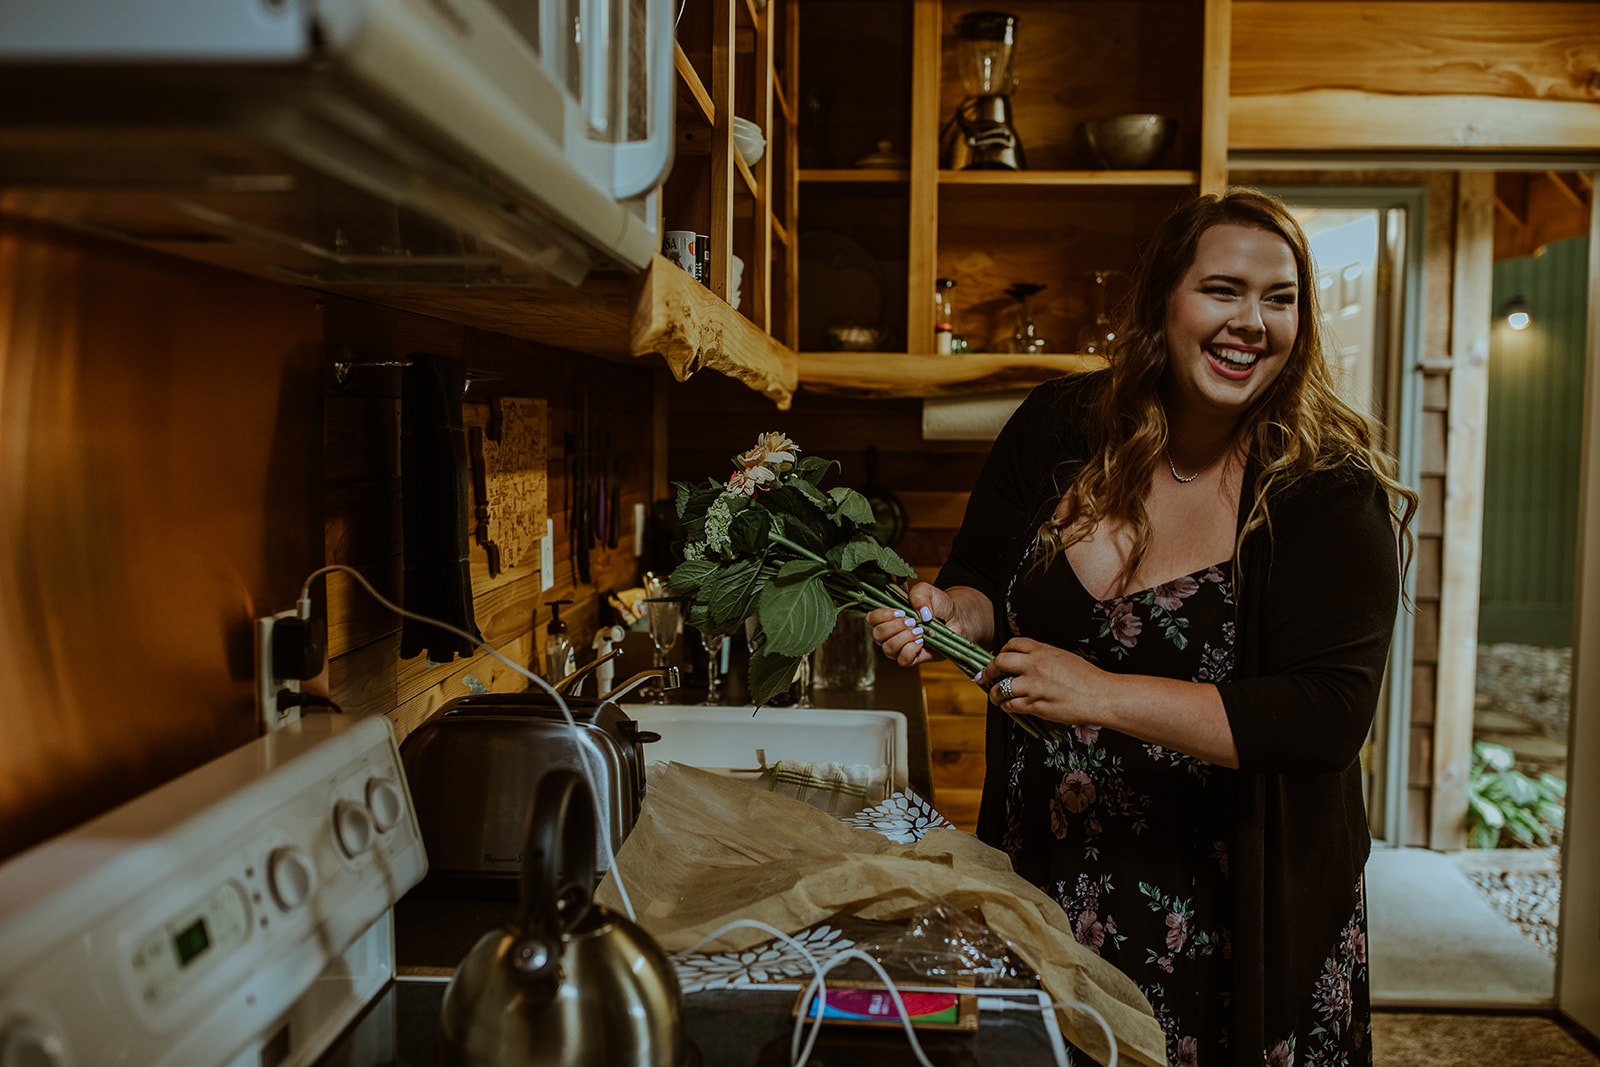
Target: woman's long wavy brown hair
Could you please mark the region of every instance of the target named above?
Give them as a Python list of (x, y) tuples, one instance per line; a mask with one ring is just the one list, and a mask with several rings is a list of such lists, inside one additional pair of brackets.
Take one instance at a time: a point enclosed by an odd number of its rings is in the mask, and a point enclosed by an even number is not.
[(1254, 503), (1235, 544), (1235, 574), (1240, 546), (1248, 533), (1263, 525), (1271, 532), (1271, 499), (1311, 473), (1349, 465), (1371, 471), (1386, 489), (1405, 568), (1409, 566), (1414, 541), (1410, 528), (1418, 495), (1395, 479), (1393, 460), (1382, 447), (1380, 430), (1336, 395), (1323, 351), (1314, 264), (1306, 235), (1282, 201), (1247, 187), (1231, 187), (1220, 194), (1204, 194), (1180, 208), (1164, 222), (1145, 251), (1119, 315), (1118, 336), (1108, 355), (1111, 379), (1097, 412), (1104, 430), (1102, 446), (1083, 463), (1057, 472), (1057, 485), (1072, 517), (1058, 533), (1048, 524), (1039, 531), (1037, 561), (1046, 562), (1056, 552), (1089, 536), (1102, 520), (1113, 517), (1130, 523), (1134, 536), (1130, 554), (1117, 579), (1117, 589), (1125, 592), (1149, 546), (1152, 531), (1143, 498), (1168, 446), (1169, 430), (1161, 393), (1169, 362), (1165, 331), (1169, 300), (1193, 263), (1202, 234), (1216, 225), (1235, 224), (1259, 228), (1284, 238), (1296, 262), (1299, 334), (1278, 378), (1242, 420), (1237, 434), (1247, 459), (1259, 464)]

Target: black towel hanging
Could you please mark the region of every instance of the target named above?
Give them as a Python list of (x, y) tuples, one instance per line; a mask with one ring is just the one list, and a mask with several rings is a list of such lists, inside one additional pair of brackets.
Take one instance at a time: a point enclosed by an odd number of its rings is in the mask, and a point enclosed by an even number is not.
[[(401, 432), (401, 468), (404, 545), (403, 604), (409, 610), (450, 624), (481, 640), (475, 621), (470, 571), (469, 544), (471, 521), (470, 470), (462, 406), (466, 371), (458, 361), (433, 353), (412, 353), (402, 375)], [(456, 655), (471, 656), (476, 650), (475, 643), (435, 626), (404, 619), (399, 654), (406, 659), (425, 651), (432, 662), (450, 663)]]

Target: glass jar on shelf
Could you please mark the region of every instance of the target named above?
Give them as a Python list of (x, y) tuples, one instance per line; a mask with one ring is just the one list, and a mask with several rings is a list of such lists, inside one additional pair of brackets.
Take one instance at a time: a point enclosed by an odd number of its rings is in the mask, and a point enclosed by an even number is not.
[(950, 291), (956, 283), (952, 278), (937, 278), (934, 296), (934, 321), (935, 351), (939, 354), (951, 354), (953, 350), (952, 342), (953, 334), (953, 306)]

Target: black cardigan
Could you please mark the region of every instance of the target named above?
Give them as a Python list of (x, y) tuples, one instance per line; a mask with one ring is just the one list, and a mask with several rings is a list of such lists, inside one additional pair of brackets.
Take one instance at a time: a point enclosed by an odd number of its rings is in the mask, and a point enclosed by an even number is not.
[[(1273, 1032), (1311, 998), (1316, 979), (1338, 932), (1354, 911), (1357, 888), (1370, 848), (1358, 759), (1379, 698), (1400, 593), (1397, 545), (1386, 493), (1371, 472), (1349, 466), (1312, 475), (1270, 499), (1270, 526), (1254, 529), (1241, 548), (1237, 579), (1235, 680), (1218, 684), (1241, 762), (1239, 815), (1232, 870), (1236, 891), (1233, 939), (1234, 993), (1230, 1044), (1236, 1057), (1258, 1063), (1262, 1050), (1283, 1035)], [(937, 585), (975, 587), (995, 603), (996, 648), (1005, 634), (1001, 591), (1040, 525), (1060, 500), (1054, 477), (1059, 464), (1087, 459), (1098, 444), (1098, 399), (1110, 379), (1104, 371), (1052, 380), (1033, 391), (1000, 433), (989, 455)], [(1000, 841), (1008, 742), (1004, 716), (991, 708), (986, 729), (986, 771), (978, 834), (991, 845)], [(1238, 514), (1241, 529), (1252, 507), (1258, 464), (1247, 465)]]

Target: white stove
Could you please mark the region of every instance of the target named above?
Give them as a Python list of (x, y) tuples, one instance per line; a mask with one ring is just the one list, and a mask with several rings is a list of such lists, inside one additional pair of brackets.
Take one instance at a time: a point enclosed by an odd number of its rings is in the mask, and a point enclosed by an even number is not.
[(388, 720), (318, 714), (288, 725), (0, 865), (0, 1067), (106, 1067), (298, 1067), (312, 1062), (395, 975), (392, 906), (426, 872), (426, 857)]

